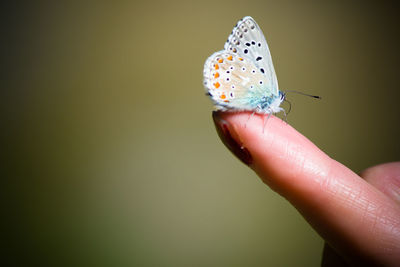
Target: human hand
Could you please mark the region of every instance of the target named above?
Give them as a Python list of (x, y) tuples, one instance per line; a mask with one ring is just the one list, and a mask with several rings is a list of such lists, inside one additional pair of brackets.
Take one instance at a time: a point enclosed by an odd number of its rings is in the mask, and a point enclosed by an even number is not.
[(255, 171), (265, 184), (285, 198), (293, 205), (320, 235), (326, 242), (322, 263), (323, 266), (342, 266), (346, 264), (360, 266), (400, 266), (400, 162), (389, 163), (371, 167), (358, 175), (340, 163), (332, 159), (289, 125), (281, 120), (273, 116), (269, 118), (264, 133), (264, 116), (256, 114), (249, 119), (250, 113), (213, 112), (213, 117), (217, 131), (224, 144), (243, 162)]

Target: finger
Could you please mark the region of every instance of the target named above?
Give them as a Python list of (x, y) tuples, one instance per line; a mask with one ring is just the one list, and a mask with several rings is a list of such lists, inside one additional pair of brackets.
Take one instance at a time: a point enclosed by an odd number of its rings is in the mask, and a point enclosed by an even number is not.
[(326, 243), (325, 242), (324, 246), (322, 258), (321, 267), (327, 267), (348, 266), (341, 256), (333, 249)]
[(395, 201), (400, 205), (400, 162), (393, 162), (391, 163), (387, 163), (371, 167), (363, 171), (360, 175), (362, 177), (369, 183), (375, 187)]
[(399, 222), (400, 214), (399, 207), (390, 199), (381, 192), (366, 182), (353, 172), (341, 164), (331, 159), (311, 142), (286, 123), (273, 116), (268, 121), (263, 132), (264, 116), (255, 114), (247, 123), (250, 113), (226, 113), (216, 112), (213, 116), (220, 137), (230, 150), (252, 168), (266, 184), (290, 201), (329, 244), (343, 256), (352, 261), (373, 260), (378, 262), (393, 261), (400, 262), (400, 229)]

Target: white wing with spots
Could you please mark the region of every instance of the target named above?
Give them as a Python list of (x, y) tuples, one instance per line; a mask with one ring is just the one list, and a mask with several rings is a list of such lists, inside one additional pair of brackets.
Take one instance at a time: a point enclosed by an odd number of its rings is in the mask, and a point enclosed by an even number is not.
[(259, 26), (252, 17), (247, 16), (240, 20), (234, 28), (227, 41), (224, 47), (226, 51), (236, 54), (241, 57), (252, 61), (259, 71), (265, 75), (267, 82), (266, 90), (270, 90), (272, 95), (279, 96), (279, 88), (277, 79), (268, 45), (264, 36)]

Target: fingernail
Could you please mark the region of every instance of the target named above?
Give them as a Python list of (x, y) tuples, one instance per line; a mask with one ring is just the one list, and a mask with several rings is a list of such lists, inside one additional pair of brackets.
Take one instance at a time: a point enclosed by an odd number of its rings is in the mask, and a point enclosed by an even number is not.
[(215, 111), (213, 113), (213, 118), (217, 132), (220, 138), (227, 148), (246, 165), (250, 165), (253, 161), (252, 157), (249, 151), (245, 148), (236, 142), (236, 141), (232, 136), (229, 130), (229, 126), (228, 122), (222, 119), (220, 115), (221, 115), (221, 112)]

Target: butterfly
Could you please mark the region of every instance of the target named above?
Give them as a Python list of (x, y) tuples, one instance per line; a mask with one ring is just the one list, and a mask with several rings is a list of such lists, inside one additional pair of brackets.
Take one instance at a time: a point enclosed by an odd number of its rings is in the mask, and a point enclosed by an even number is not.
[(252, 17), (246, 16), (237, 23), (226, 42), (223, 50), (214, 53), (206, 60), (203, 71), (206, 94), (210, 96), (216, 110), (229, 111), (253, 111), (253, 113), (269, 114), (276, 113), (281, 111), (286, 112), (280, 106), (285, 99), (285, 94), (279, 90), (278, 83), (269, 48), (265, 38), (259, 26)]

